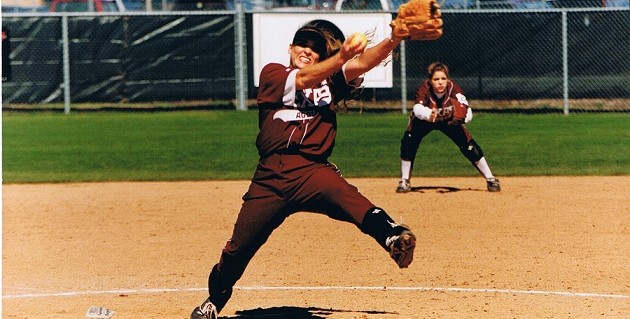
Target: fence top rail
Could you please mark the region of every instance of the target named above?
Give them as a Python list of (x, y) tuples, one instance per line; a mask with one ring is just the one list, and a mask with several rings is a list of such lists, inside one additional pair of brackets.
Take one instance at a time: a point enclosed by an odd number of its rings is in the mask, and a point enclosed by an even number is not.
[(128, 12), (130, 11), (122, 12), (31, 12), (9, 13), (2, 13), (2, 17), (62, 17), (66, 16), (73, 17), (85, 17), (124, 16), (175, 16), (188, 15), (186, 16), (194, 15), (198, 16), (211, 15), (218, 15), (235, 14), (237, 11), (229, 10), (208, 10), (204, 11), (160, 11), (144, 12), (138, 11)]
[[(159, 11), (145, 12), (139, 11), (127, 12), (31, 12), (9, 13), (2, 13), (2, 17), (52, 17), (75, 16), (79, 17), (100, 16), (170, 16), (193, 15), (201, 16), (206, 15), (215, 15), (236, 14), (236, 10), (209, 10), (205, 11)], [(475, 8), (461, 9), (443, 9), (442, 11), (446, 13), (460, 13), (475, 14), (498, 13), (547, 13), (570, 12), (595, 12), (630, 11), (630, 7), (604, 7), (600, 8), (592, 7), (590, 8), (545, 8), (527, 9), (523, 8), (499, 9), (479, 9)], [(316, 13), (336, 14), (359, 13), (370, 13), (383, 12), (396, 13), (396, 11), (358, 10), (330, 11), (323, 11), (311, 10), (304, 8), (303, 10), (297, 9), (291, 11), (275, 10), (254, 10), (245, 11), (248, 13), (284, 13), (288, 14), (297, 13)]]

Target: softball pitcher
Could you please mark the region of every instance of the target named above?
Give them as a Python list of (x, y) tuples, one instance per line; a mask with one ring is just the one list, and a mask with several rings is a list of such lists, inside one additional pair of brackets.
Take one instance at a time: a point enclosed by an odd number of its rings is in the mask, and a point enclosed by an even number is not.
[(234, 285), (241, 277), (250, 261), (276, 228), (291, 214), (302, 211), (326, 214), (330, 218), (355, 224), (359, 230), (375, 239), (390, 255), (400, 268), (406, 268), (412, 262), (416, 239), (408, 227), (397, 223), (381, 208), (369, 200), (343, 178), (338, 168), (327, 160), (333, 150), (337, 130), (336, 107), (363, 82), (362, 75), (381, 63), (403, 39), (394, 36), (366, 49), (366, 42), (345, 38), (342, 32), (331, 22), (324, 20), (314, 20), (299, 28), (288, 48), (290, 58), (288, 66), (271, 62), (261, 70), (257, 101), (259, 112), (259, 132), (256, 143), (260, 158), (249, 188), (243, 197), (243, 203), (235, 223), (231, 237), (223, 248), (219, 261), (211, 269), (208, 282), (210, 296), (192, 312), (191, 318), (216, 318), (231, 296)]
[(488, 191), (495, 192), (501, 191), (499, 180), (495, 178), (484, 156), (482, 149), (475, 141), (464, 124), (472, 120), (472, 113), (462, 89), (454, 82), (450, 78), (448, 66), (440, 62), (434, 62), (428, 66), (428, 77), (419, 87), (416, 92), (415, 104), (405, 132), (401, 140), (400, 154), (401, 160), (401, 179), (395, 191), (399, 193), (411, 192), (411, 186), (410, 182), (412, 170), (417, 152), (422, 139), (432, 131), (437, 130), (445, 134), (458, 146), (460, 151), (485, 178)]

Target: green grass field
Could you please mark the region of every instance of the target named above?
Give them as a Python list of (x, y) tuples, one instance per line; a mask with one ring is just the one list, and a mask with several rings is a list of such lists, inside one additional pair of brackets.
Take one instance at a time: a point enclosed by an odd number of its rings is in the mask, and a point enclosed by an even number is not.
[[(257, 130), (257, 111), (175, 111), (171, 112), (107, 112), (62, 114), (46, 112), (26, 113), (4, 112), (2, 120), (2, 163), (3, 183), (98, 181), (160, 180), (250, 179), (258, 160), (255, 144)], [(493, 172), (498, 176), (563, 175), (630, 175), (630, 116), (625, 114), (574, 114), (567, 116), (558, 114), (526, 115), (478, 113), (467, 126), (484, 151)], [(345, 177), (399, 177), (399, 150), (400, 140), (407, 122), (407, 116), (399, 113), (349, 113), (338, 115), (339, 131), (336, 148), (330, 160), (340, 167)], [(414, 176), (478, 176), (477, 172), (459, 152), (456, 146), (441, 133), (433, 132), (421, 144), (414, 170)]]

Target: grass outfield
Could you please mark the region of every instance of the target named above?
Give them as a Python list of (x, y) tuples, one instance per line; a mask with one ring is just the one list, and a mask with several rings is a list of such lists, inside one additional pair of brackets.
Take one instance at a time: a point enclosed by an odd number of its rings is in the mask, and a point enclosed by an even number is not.
[[(257, 111), (177, 111), (173, 112), (111, 112), (61, 114), (44, 112), (28, 113), (4, 112), (2, 120), (2, 155), (3, 183), (153, 180), (250, 179), (257, 163), (255, 143), (257, 131)], [(532, 115), (497, 114), (479, 113), (467, 126), (482, 148), (495, 175), (500, 176), (567, 175), (630, 175), (630, 116), (625, 114), (574, 114), (567, 116), (556, 114)], [(339, 114), (337, 145), (330, 160), (340, 167), (345, 177), (399, 177), (399, 153), (400, 140), (407, 123), (407, 116), (399, 113)], [(414, 170), (414, 176), (478, 176), (477, 172), (459, 152), (456, 146), (439, 132), (432, 132), (421, 144)]]

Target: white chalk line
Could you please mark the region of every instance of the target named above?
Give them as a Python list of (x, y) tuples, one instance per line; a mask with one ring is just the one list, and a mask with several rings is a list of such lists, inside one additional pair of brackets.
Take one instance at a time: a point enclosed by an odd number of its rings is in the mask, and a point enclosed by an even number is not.
[[(599, 298), (622, 299), (630, 299), (630, 295), (618, 294), (610, 294), (579, 292), (547, 291), (541, 290), (526, 290), (483, 288), (432, 287), (396, 287), (342, 286), (317, 286), (313, 287), (303, 286), (302, 287), (296, 286), (291, 287), (281, 286), (245, 286), (241, 287), (237, 286), (234, 289), (248, 291), (334, 291), (411, 291), (473, 293), (492, 293), (522, 295), (551, 295), (567, 297)], [(111, 294), (115, 295), (136, 294), (153, 294), (179, 292), (207, 291), (207, 288), (150, 288), (148, 289), (125, 289), (99, 290), (66, 292), (7, 294), (2, 296), (2, 299), (18, 299), (33, 298), (64, 297)]]

